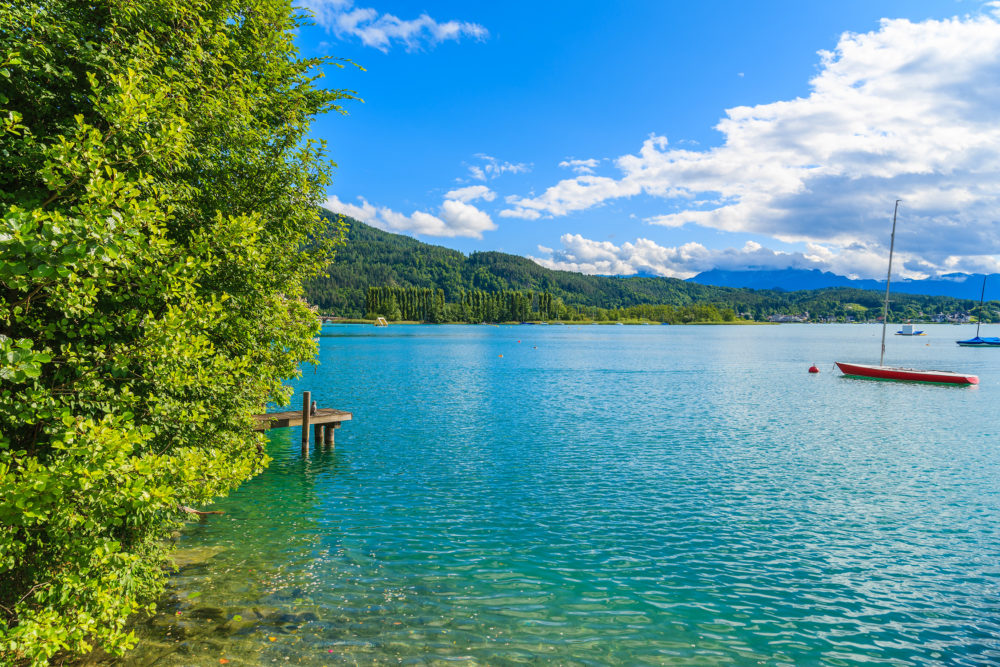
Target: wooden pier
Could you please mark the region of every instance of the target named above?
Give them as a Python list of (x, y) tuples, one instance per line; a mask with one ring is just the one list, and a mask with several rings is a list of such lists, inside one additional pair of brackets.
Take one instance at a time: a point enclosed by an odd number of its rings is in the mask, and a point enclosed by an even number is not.
[(289, 411), (254, 415), (257, 422), (254, 430), (261, 431), (277, 428), (302, 426), (302, 445), (303, 451), (308, 452), (310, 426), (313, 426), (315, 445), (333, 446), (335, 429), (339, 428), (343, 422), (352, 420), (352, 413), (330, 408), (314, 409), (311, 402), (311, 392), (305, 391), (303, 395), (303, 409), (299, 411)]

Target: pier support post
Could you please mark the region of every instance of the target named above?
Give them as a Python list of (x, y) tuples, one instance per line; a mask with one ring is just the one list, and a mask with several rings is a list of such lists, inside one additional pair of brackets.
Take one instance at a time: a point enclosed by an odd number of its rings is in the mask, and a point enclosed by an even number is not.
[(313, 428), (314, 428), (314, 443), (318, 448), (324, 441), (324, 434), (325, 426), (322, 424), (315, 424)]
[(302, 448), (304, 452), (308, 453), (309, 445), (309, 431), (311, 411), (311, 391), (303, 391), (303, 398), (302, 423)]
[(336, 425), (332, 423), (325, 425), (323, 442), (325, 446), (333, 447), (335, 443), (334, 441), (335, 431)]

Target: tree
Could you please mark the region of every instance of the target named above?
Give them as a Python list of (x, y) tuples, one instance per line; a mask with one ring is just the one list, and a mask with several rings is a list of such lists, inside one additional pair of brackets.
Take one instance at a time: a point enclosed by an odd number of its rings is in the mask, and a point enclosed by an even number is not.
[(384, 305), (383, 310), (386, 318), (391, 321), (398, 321), (404, 319), (396, 297), (395, 293), (390, 293), (388, 299)]
[(352, 94), (315, 86), (320, 60), (298, 59), (292, 38), (298, 24), (289, 0), (90, 0), (22, 0), (0, 4), (0, 326), (0, 664), (43, 664), (58, 654), (82, 654), (97, 646), (119, 654), (134, 641), (125, 628), (126, 618), (151, 600), (162, 586), (163, 537), (192, 507), (226, 493), (267, 464), (260, 436), (252, 433), (252, 416), (269, 401), (288, 402), (283, 381), (314, 355), (317, 319), (301, 298), (301, 280), (321, 274), (344, 232), (321, 224), (316, 212), (332, 170), (323, 145), (306, 140), (310, 120)]

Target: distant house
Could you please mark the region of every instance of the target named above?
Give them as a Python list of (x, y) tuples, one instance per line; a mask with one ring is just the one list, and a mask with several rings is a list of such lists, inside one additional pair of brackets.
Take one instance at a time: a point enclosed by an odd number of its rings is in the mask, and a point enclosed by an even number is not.
[(931, 317), (931, 321), (937, 323), (950, 323), (961, 324), (968, 323), (972, 320), (970, 314), (966, 312), (957, 312), (949, 314), (939, 313)]

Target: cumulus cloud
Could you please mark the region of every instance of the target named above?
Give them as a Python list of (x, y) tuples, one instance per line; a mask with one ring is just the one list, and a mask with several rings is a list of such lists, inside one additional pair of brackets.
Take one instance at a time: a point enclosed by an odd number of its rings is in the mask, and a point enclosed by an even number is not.
[(675, 247), (666, 247), (644, 238), (618, 245), (605, 241), (591, 240), (577, 234), (564, 234), (560, 239), (563, 248), (553, 249), (539, 246), (539, 251), (548, 257), (530, 257), (537, 263), (548, 268), (603, 275), (631, 275), (640, 273), (679, 278), (687, 278), (713, 268), (784, 268), (792, 264), (804, 269), (817, 266), (799, 254), (783, 253), (767, 249), (755, 242), (749, 241), (740, 249), (711, 250), (699, 243), (691, 242)]
[(442, 204), (437, 216), (421, 211), (416, 211), (408, 216), (385, 207), (378, 207), (370, 203), (362, 197), (358, 197), (359, 205), (341, 201), (337, 196), (331, 196), (324, 206), (334, 213), (341, 213), (383, 230), (393, 232), (402, 232), (439, 237), (463, 237), (482, 238), (482, 232), (497, 229), (489, 215), (470, 204), (456, 199), (446, 199)]
[(480, 24), (451, 20), (440, 23), (425, 13), (414, 19), (405, 20), (388, 13), (383, 14), (372, 8), (355, 7), (353, 0), (300, 0), (300, 5), (313, 13), (316, 23), (341, 38), (356, 37), (365, 45), (387, 52), (394, 43), (402, 43), (408, 51), (418, 50), (423, 44), (435, 45), (448, 40), (458, 41), (464, 37), (483, 40), (488, 37), (488, 30)]
[(599, 160), (595, 159), (574, 159), (570, 158), (559, 163), (558, 167), (568, 168), (578, 174), (592, 174), (594, 170), (599, 164)]
[(893, 199), (903, 199), (897, 248), (942, 271), (962, 257), (973, 259), (1000, 251), (1000, 123), (995, 122), (1000, 104), (1000, 10), (993, 6), (986, 14), (920, 22), (883, 19), (878, 30), (863, 34), (843, 33), (834, 50), (821, 52), (818, 72), (806, 97), (766, 104), (731, 108), (716, 127), (725, 137), (721, 146), (705, 150), (672, 149), (663, 136), (650, 136), (637, 152), (613, 160), (620, 174), (614, 179), (585, 173), (560, 181), (537, 196), (511, 197), (500, 216), (532, 219), (561, 216), (641, 193), (664, 199), (665, 211), (647, 222), (674, 227), (690, 224), (727, 231), (767, 235), (786, 242), (814, 243), (848, 255), (858, 243), (885, 260)]
[(445, 196), (446, 199), (452, 199), (467, 203), (478, 199), (482, 199), (488, 202), (492, 202), (496, 197), (496, 193), (486, 186), (482, 185), (475, 185), (449, 191)]
[(537, 219), (545, 214), (559, 216), (572, 212), (586, 209), (610, 199), (641, 193), (641, 187), (610, 178), (591, 175), (582, 175), (575, 178), (564, 180), (549, 188), (537, 198), (519, 198), (515, 196), (507, 197), (507, 203), (511, 204), (511, 208), (504, 209), (499, 213), (503, 217)]
[(475, 165), (468, 165), (470, 175), (473, 179), (484, 181), (497, 177), (506, 173), (516, 174), (530, 172), (531, 166), (524, 163), (514, 163), (501, 161), (494, 157), (481, 153), (474, 155), (482, 163)]

